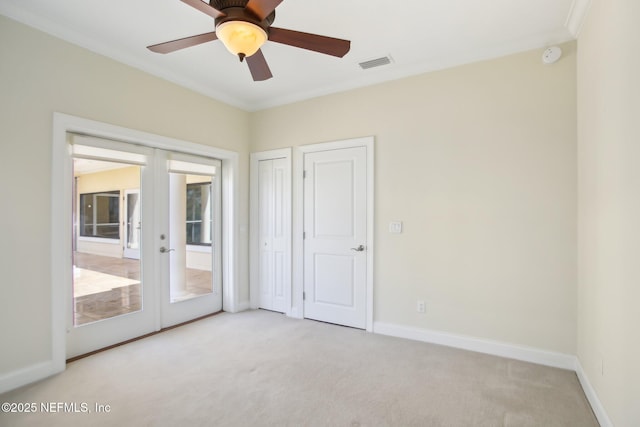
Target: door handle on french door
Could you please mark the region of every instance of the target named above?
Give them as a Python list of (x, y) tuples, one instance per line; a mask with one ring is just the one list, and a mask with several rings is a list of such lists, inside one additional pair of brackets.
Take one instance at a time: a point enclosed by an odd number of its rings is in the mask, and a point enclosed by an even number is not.
[(175, 249), (168, 249), (164, 247), (161, 247), (160, 249), (160, 253), (167, 253), (173, 251), (175, 251)]
[(361, 252), (365, 250), (365, 247), (362, 245), (360, 245), (356, 248), (351, 248), (352, 252), (353, 251)]

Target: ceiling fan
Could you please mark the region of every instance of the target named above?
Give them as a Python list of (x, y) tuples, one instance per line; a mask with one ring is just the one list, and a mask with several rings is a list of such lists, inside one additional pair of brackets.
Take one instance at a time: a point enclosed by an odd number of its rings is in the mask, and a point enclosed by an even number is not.
[(231, 53), (239, 57), (241, 63), (245, 58), (254, 81), (263, 81), (271, 78), (272, 74), (260, 48), (267, 40), (338, 57), (343, 57), (350, 49), (350, 41), (313, 34), (273, 27), (271, 26), (275, 18), (275, 8), (284, 0), (210, 0), (208, 4), (200, 0), (179, 0), (215, 19), (215, 31), (148, 46), (151, 51), (164, 54), (219, 39)]

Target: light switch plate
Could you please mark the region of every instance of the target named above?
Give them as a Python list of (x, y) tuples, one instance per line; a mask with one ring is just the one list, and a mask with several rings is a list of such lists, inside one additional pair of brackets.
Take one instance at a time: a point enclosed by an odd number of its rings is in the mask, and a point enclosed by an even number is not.
[(391, 221), (389, 225), (389, 232), (398, 234), (402, 233), (402, 222), (400, 221)]

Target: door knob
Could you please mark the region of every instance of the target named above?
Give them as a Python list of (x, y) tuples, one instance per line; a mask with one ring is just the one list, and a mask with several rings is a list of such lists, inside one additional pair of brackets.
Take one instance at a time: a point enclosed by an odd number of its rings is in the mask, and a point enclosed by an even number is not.
[(365, 250), (365, 247), (362, 245), (360, 245), (356, 248), (351, 248), (352, 252), (353, 251), (361, 252)]
[(175, 251), (175, 249), (168, 249), (164, 247), (161, 247), (160, 249), (160, 253), (167, 253), (173, 251)]

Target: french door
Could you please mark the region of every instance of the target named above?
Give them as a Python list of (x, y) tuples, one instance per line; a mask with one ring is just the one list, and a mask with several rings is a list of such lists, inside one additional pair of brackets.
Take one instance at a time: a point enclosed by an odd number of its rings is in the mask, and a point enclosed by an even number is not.
[(222, 310), (221, 259), (221, 204), (220, 200), (221, 164), (215, 159), (182, 154), (164, 150), (82, 136), (73, 136), (71, 144), (74, 170), (73, 247), (73, 278), (68, 290), (68, 300), (73, 301), (72, 308), (67, 316), (67, 358), (102, 348), (195, 318)]
[(160, 150), (156, 150), (156, 159), (159, 165), (156, 177), (156, 183), (161, 189), (157, 202), (157, 222), (159, 226), (156, 234), (159, 259), (158, 279), (161, 289), (161, 327), (167, 327), (222, 310), (221, 255), (219, 249), (221, 245), (220, 173), (221, 167), (220, 161), (211, 159)]

